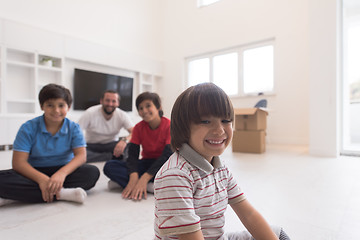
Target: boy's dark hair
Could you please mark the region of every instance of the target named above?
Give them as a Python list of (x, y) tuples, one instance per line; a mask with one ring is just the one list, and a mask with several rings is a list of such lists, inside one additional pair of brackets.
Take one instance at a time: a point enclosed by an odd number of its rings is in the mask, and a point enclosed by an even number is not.
[(138, 111), (138, 109), (140, 104), (145, 100), (151, 100), (158, 110), (160, 118), (161, 117), (163, 116), (163, 111), (161, 105), (161, 101), (159, 95), (155, 93), (151, 92), (142, 92), (136, 99), (136, 107)]
[(233, 121), (234, 116), (234, 112), (232, 104), (226, 93), (219, 87), (212, 83), (203, 83), (188, 88), (178, 97), (174, 104), (171, 115), (171, 125), (170, 129), (171, 137), (171, 146), (174, 151), (178, 150), (183, 144), (189, 142), (190, 134), (190, 123), (199, 124), (202, 117), (212, 116), (230, 120)]
[(121, 96), (120, 95), (117, 91), (110, 89), (108, 89), (106, 90), (102, 93), (101, 99), (103, 99), (106, 93), (113, 93), (118, 95), (118, 100), (120, 104)]
[(54, 84), (46, 84), (40, 91), (38, 97), (40, 104), (42, 107), (45, 102), (46, 101), (50, 99), (56, 99), (60, 98), (64, 100), (67, 104), (70, 109), (72, 102), (72, 97), (70, 91), (66, 88), (60, 85)]

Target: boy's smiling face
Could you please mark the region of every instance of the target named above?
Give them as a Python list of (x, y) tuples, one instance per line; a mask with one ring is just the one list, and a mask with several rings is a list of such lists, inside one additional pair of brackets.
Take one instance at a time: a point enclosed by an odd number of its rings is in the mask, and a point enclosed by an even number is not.
[(144, 121), (149, 123), (152, 121), (158, 121), (160, 120), (159, 111), (151, 100), (146, 99), (139, 104), (138, 111), (139, 115), (141, 116)]
[(210, 116), (201, 118), (201, 123), (197, 124), (191, 122), (190, 128), (190, 132), (189, 145), (196, 151), (206, 159), (210, 162), (214, 156), (218, 156), (222, 154), (231, 141), (233, 133), (232, 128), (232, 121), (228, 119), (224, 119), (217, 117)]
[(62, 123), (62, 122), (66, 116), (68, 111), (69, 111), (69, 107), (64, 99), (60, 98), (55, 98), (57, 99), (50, 99), (44, 102), (44, 103), (41, 107), (41, 108), (44, 112), (45, 119), (50, 122), (55, 123)]

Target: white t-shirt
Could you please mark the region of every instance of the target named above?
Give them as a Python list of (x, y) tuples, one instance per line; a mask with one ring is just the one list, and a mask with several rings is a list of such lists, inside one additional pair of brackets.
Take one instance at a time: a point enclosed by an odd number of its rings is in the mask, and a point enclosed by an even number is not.
[(133, 124), (128, 116), (125, 112), (118, 108), (114, 112), (112, 117), (108, 120), (105, 119), (102, 112), (102, 105), (100, 104), (91, 107), (87, 109), (81, 117), (78, 122), (80, 126), (85, 132), (85, 138), (87, 143), (99, 143), (103, 144), (118, 140), (120, 131), (123, 128), (127, 130), (133, 127)]

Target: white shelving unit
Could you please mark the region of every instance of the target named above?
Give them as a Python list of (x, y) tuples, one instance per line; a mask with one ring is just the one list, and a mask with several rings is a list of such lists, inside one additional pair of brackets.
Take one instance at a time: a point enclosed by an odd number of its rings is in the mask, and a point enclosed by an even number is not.
[(144, 73), (140, 73), (139, 76), (139, 93), (141, 93), (147, 91), (152, 92), (156, 92), (156, 88), (157, 82), (162, 78), (160, 77), (155, 75)]
[(1, 100), (1, 114), (32, 114), (39, 113), (40, 109), (38, 101), (38, 94), (42, 87), (50, 83), (63, 84), (63, 58), (61, 57), (50, 56), (29, 51), (6, 47), (1, 47), (1, 79), (0, 77), (1, 82), (0, 86), (2, 95)]
[(147, 91), (152, 92), (153, 90), (153, 75), (142, 73), (140, 73), (140, 82), (139, 87), (140, 93)]

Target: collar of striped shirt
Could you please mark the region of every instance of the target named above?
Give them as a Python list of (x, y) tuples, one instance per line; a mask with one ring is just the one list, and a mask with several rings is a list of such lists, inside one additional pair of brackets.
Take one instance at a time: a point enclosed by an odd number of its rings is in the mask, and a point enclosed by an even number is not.
[(185, 142), (179, 150), (179, 154), (183, 157), (189, 162), (198, 168), (208, 173), (212, 172), (214, 168), (218, 168), (223, 166), (219, 156), (214, 156), (211, 164), (203, 157), (187, 144)]

